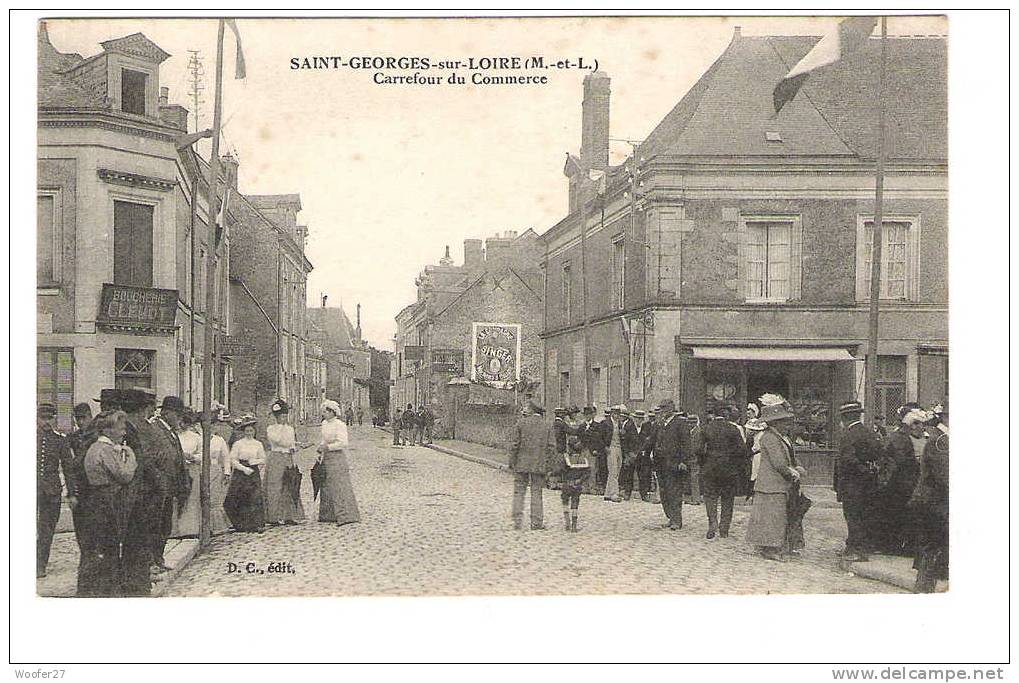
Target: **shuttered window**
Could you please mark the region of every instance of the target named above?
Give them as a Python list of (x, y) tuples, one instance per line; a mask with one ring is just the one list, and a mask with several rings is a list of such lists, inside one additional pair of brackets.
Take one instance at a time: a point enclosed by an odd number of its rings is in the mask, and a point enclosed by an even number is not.
[[(916, 300), (918, 292), (916, 278), (918, 251), (918, 229), (914, 220), (883, 220), (882, 239), (880, 298), (888, 300)], [(870, 296), (873, 243), (873, 219), (861, 220), (858, 230), (857, 269), (857, 299), (863, 301), (869, 300)]]
[(793, 222), (747, 222), (746, 227), (747, 261), (747, 296), (749, 300), (782, 301), (790, 299)]
[(151, 287), (153, 283), (153, 234), (154, 206), (123, 201), (114, 201), (114, 284), (144, 287)]
[(562, 271), (562, 299), (561, 304), (564, 322), (567, 326), (571, 323), (572, 317), (572, 273), (570, 264), (563, 264)]
[(39, 348), (37, 352), (37, 402), (49, 402), (57, 406), (57, 430), (68, 433), (73, 429), (74, 373), (73, 351), (69, 349), (61, 349)]
[(55, 250), (56, 242), (56, 197), (51, 194), (40, 194), (37, 199), (37, 281), (39, 285), (53, 284), (57, 281), (55, 268), (56, 256)]
[(124, 69), (121, 72), (121, 108), (123, 112), (145, 116), (146, 112), (145, 102), (146, 96), (147, 73)]
[(620, 309), (624, 308), (625, 300), (625, 244), (622, 236), (618, 236), (612, 243), (611, 262), (612, 290), (611, 299), (613, 309)]

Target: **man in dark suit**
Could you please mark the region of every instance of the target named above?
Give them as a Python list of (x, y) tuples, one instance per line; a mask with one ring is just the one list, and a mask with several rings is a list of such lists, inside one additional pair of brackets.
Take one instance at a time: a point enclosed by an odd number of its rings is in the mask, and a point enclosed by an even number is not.
[(598, 493), (603, 495), (607, 474), (607, 465), (604, 438), (604, 427), (602, 423), (594, 420), (596, 409), (589, 405), (583, 409), (583, 421), (578, 427), (578, 435), (580, 439), (582, 451), (588, 456), (590, 462), (595, 465), (592, 469), (592, 475), (588, 480), (586, 491)]
[(668, 521), (662, 526), (676, 531), (682, 528), (682, 515), (683, 493), (688, 470), (687, 460), (690, 452), (690, 428), (686, 421), (677, 414), (675, 404), (671, 399), (666, 399), (658, 408), (660, 424), (657, 431), (654, 450), (654, 466), (659, 482), (661, 502)]
[[(727, 538), (731, 524), (736, 488), (745, 461), (745, 444), (739, 428), (724, 415), (719, 415), (709, 410), (705, 421), (697, 432), (692, 446), (699, 460), (704, 500), (709, 526), (706, 537), (712, 539), (718, 534), (723, 538)], [(719, 524), (718, 513), (719, 502), (721, 506), (721, 519)]]
[(567, 453), (569, 437), (577, 434), (577, 428), (567, 422), (566, 418), (576, 414), (569, 408), (557, 408), (554, 412), (553, 429), (555, 440), (557, 454)]
[(53, 538), (60, 513), (63, 488), (60, 477), (61, 471), (67, 486), (68, 499), (73, 508), (78, 502), (72, 496), (75, 485), (73, 478), (73, 456), (64, 436), (55, 431), (57, 410), (53, 403), (39, 403), (37, 410), (37, 578), (45, 577)]
[[(614, 502), (621, 502), (623, 498), (619, 495), (622, 482), (624, 465), (634, 459), (637, 449), (637, 429), (627, 414), (625, 406), (617, 405), (610, 408), (609, 417), (603, 423), (603, 436), (606, 446), (607, 474), (605, 499)], [(629, 471), (629, 487), (632, 492), (632, 464)], [(626, 498), (630, 498), (629, 493)]]
[(153, 564), (157, 572), (170, 569), (165, 563), (164, 552), (166, 543), (172, 530), (174, 505), (176, 499), (181, 507), (187, 500), (191, 486), (190, 478), (187, 472), (182, 449), (177, 433), (180, 423), (180, 418), (187, 408), (178, 396), (167, 396), (163, 399), (158, 416), (150, 421), (156, 435), (153, 453), (155, 463), (170, 486), (168, 493), (164, 498), (158, 513), (158, 525), (154, 526), (151, 540), (152, 546)]
[(657, 415), (653, 412), (649, 412), (646, 420), (639, 426), (638, 438), (640, 451), (636, 465), (639, 491), (641, 499), (646, 502), (650, 502), (650, 494), (652, 486), (652, 477), (653, 467), (652, 460), (658, 426)]
[(135, 389), (124, 389), (120, 393), (122, 407), (128, 414), (125, 442), (134, 452), (137, 464), (134, 480), (129, 484), (127, 499), (127, 516), (123, 550), (123, 591), (125, 596), (148, 596), (151, 590), (153, 568), (152, 541), (157, 532), (164, 500), (171, 496), (172, 485), (159, 466), (154, 455), (158, 447), (155, 428), (149, 421), (155, 407), (154, 397), (151, 393)]
[(863, 408), (859, 402), (853, 401), (840, 405), (839, 417), (843, 430), (837, 462), (838, 481), (837, 486), (848, 530), (844, 556), (846, 561), (866, 561), (870, 545), (869, 530), (872, 503), (877, 489), (877, 462), (881, 454), (881, 447), (875, 432), (862, 424)]

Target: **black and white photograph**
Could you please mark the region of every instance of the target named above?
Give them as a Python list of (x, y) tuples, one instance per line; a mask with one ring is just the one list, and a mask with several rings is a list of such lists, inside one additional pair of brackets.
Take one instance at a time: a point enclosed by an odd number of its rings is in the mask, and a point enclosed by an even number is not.
[[(950, 340), (950, 319), (973, 320), (972, 301), (950, 304), (950, 267), (980, 268), (956, 255), (956, 241), (1007, 242), (1006, 228), (948, 218), (963, 178), (949, 173), (952, 18), (944, 13), (616, 16), (603, 12), (541, 16), (173, 16), (136, 13), (44, 13), (20, 24), (36, 31), (34, 161), (11, 160), (35, 179), (36, 574), (27, 604), (91, 615), (110, 609), (223, 609), (292, 604), (286, 598), (504, 599), (595, 601), (608, 629), (631, 629), (663, 599), (684, 631), (683, 601), (708, 598), (738, 617), (741, 640), (774, 628), (763, 605), (784, 605), (783, 596), (863, 606), (913, 632), (927, 622), (894, 611), (958, 604), (980, 581), (954, 571), (974, 559), (954, 542), (973, 525), (989, 527), (1007, 558), (1009, 403), (958, 390), (955, 403), (999, 434), (999, 454), (968, 446), (949, 468), (950, 379), (957, 358), (993, 353)], [(580, 638), (558, 661), (742, 661), (741, 653), (601, 651), (591, 627), (551, 608), (548, 640)], [(958, 491), (997, 472), (1002, 512), (983, 520)], [(843, 661), (918, 661), (881, 645), (880, 657), (845, 652)], [(817, 608), (806, 630), (839, 620), (839, 608)], [(1007, 349), (980, 381), (1006, 381)], [(29, 387), (14, 384), (11, 400), (28, 406)], [(11, 525), (30, 529), (21, 506), (11, 512)], [(986, 315), (1007, 317), (985, 290)], [(794, 649), (778, 661), (815, 659)], [(1007, 579), (1007, 564), (982, 564)], [(320, 604), (341, 615), (345, 600)], [(522, 649), (495, 658), (540, 656)]]

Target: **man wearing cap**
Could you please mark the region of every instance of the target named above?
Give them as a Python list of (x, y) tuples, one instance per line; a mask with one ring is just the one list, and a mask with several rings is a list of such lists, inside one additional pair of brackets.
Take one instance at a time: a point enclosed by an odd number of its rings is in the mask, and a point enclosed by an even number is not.
[[(704, 500), (708, 522), (707, 538), (712, 539), (717, 535), (723, 538), (728, 537), (732, 517), (737, 484), (744, 467), (746, 448), (743, 436), (737, 425), (726, 418), (727, 408), (723, 407), (717, 411), (708, 410), (708, 418), (693, 437), (693, 448), (700, 462)], [(718, 515), (719, 502), (721, 509), (721, 520)]]
[(844, 554), (846, 561), (867, 561), (867, 552), (871, 545), (870, 530), (873, 500), (877, 489), (877, 461), (881, 454), (881, 447), (876, 434), (862, 423), (863, 407), (858, 401), (851, 401), (842, 404), (839, 409), (839, 417), (843, 430), (837, 462), (837, 490), (842, 504), (848, 532)]
[(511, 513), (515, 530), (523, 529), (523, 508), (525, 492), (530, 488), (530, 529), (535, 530), (544, 530), (543, 517), (542, 490), (551, 464), (551, 456), (556, 446), (555, 438), (553, 430), (540, 413), (540, 408), (532, 402), (527, 403), (514, 429), (509, 462), (509, 468), (514, 474), (514, 489)]
[(175, 499), (178, 503), (178, 510), (185, 505), (191, 489), (191, 478), (187, 471), (182, 448), (177, 432), (180, 425), (180, 418), (187, 408), (178, 396), (165, 396), (160, 406), (158, 415), (150, 421), (156, 437), (152, 454), (155, 464), (169, 483), (168, 495), (163, 498), (161, 508), (158, 508), (158, 525), (154, 525), (151, 536), (153, 565), (157, 571), (170, 569), (165, 563), (164, 552), (166, 543), (172, 531)]
[[(609, 418), (603, 422), (604, 442), (607, 446), (606, 452), (607, 472), (606, 487), (603, 499), (614, 502), (621, 502), (623, 498), (619, 495), (620, 489), (620, 476), (624, 460), (632, 460), (635, 452), (637, 443), (637, 431), (635, 427), (625, 414), (627, 408), (621, 404), (610, 407)], [(632, 467), (630, 473), (630, 485), (632, 490)]]
[(582, 410), (583, 420), (578, 427), (578, 435), (580, 439), (582, 451), (593, 465), (585, 487), (587, 492), (604, 492), (605, 479), (602, 473), (606, 466), (602, 423), (595, 421), (596, 407), (589, 405)]
[(690, 451), (690, 432), (685, 420), (678, 416), (674, 401), (667, 399), (658, 406), (660, 423), (656, 435), (654, 450), (654, 467), (659, 483), (661, 503), (668, 520), (663, 526), (672, 530), (682, 529), (682, 509), (685, 480), (688, 474), (687, 462)]
[(53, 538), (60, 513), (62, 488), (60, 476), (61, 471), (67, 486), (68, 500), (72, 507), (78, 502), (72, 496), (74, 490), (72, 454), (65, 438), (55, 430), (57, 410), (53, 403), (40, 403), (37, 409), (37, 578), (45, 577)]

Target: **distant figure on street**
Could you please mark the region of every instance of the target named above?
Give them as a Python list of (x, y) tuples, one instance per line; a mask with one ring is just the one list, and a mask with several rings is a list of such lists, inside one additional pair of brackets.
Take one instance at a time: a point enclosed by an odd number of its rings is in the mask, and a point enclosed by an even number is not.
[(402, 432), (403, 416), (403, 412), (398, 408), (394, 411), (392, 422), (393, 444), (395, 446), (402, 446), (403, 442), (401, 432)]
[[(53, 403), (40, 403), (37, 409), (37, 578), (45, 578), (54, 534), (60, 515), (63, 488), (59, 472), (63, 472), (69, 494), (74, 491), (73, 474), (73, 454), (64, 436), (55, 430), (57, 410)], [(77, 500), (70, 499), (72, 506), (77, 505)]]
[(424, 404), (420, 408), (418, 416), (422, 432), (423, 444), (432, 444), (434, 424), (436, 419), (434, 414), (428, 405)]
[(407, 408), (404, 412), (402, 419), (402, 432), (405, 445), (409, 441), (409, 445), (415, 445), (415, 441), (417, 424), (417, 417), (412, 404), (408, 403)]
[(354, 422), (355, 417), (353, 409), (349, 404), (345, 410), (344, 417), (344, 421), (348, 426), (352, 426)]
[(358, 425), (361, 426), (363, 425), (364, 410), (363, 407), (359, 405), (356, 412), (356, 417)]
[(877, 485), (877, 461), (881, 454), (881, 447), (876, 434), (862, 423), (863, 407), (858, 401), (843, 403), (839, 409), (839, 418), (843, 428), (840, 450), (836, 465), (838, 477), (837, 491), (843, 507), (848, 533), (843, 557), (847, 561), (867, 561), (872, 544), (873, 518), (873, 506)]
[(515, 530), (523, 529), (523, 509), (525, 493), (530, 487), (530, 529), (535, 530), (545, 529), (543, 522), (542, 493), (549, 469), (551, 454), (555, 452), (555, 436), (552, 428), (544, 419), (540, 407), (530, 401), (524, 408), (521, 416), (514, 429), (510, 451), (509, 466), (514, 475), (514, 489), (511, 513)]
[(674, 401), (666, 398), (658, 407), (659, 424), (654, 449), (654, 467), (659, 484), (661, 503), (668, 521), (662, 527), (677, 530), (682, 529), (682, 509), (685, 480), (689, 473), (687, 462), (690, 458), (690, 431), (686, 421), (678, 415)]
[(319, 515), (319, 522), (334, 522), (339, 526), (359, 522), (360, 516), (356, 498), (350, 477), (347, 457), (345, 451), (349, 446), (347, 426), (339, 419), (340, 407), (335, 401), (327, 400), (322, 405), (323, 421), (321, 427), (321, 440), (318, 448), (321, 463), (325, 470), (325, 480), (322, 485)]

